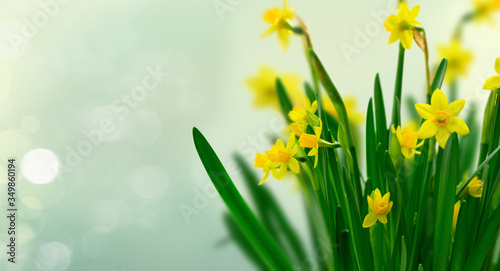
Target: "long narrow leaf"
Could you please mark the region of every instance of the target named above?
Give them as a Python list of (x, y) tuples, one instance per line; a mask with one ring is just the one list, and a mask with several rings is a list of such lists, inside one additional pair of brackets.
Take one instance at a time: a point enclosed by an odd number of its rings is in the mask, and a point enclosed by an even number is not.
[(206, 139), (197, 128), (193, 128), (193, 137), (196, 149), (201, 160), (216, 189), (223, 200), (240, 228), (262, 259), (271, 270), (293, 270), (291, 263), (282, 250), (268, 232), (259, 221), (243, 199), (231, 180), (219, 159)]

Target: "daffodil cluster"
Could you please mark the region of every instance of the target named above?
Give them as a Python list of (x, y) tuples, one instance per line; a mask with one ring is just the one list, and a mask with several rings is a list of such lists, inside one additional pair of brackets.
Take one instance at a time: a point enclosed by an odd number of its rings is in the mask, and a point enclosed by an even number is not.
[[(264, 176), (259, 181), (252, 173), (243, 156), (236, 159), (251, 190), (251, 195), (256, 207), (257, 216), (241, 196), (209, 144), (197, 129), (193, 132), (197, 151), (217, 190), (228, 206), (227, 226), (239, 244), (261, 270), (289, 270), (312, 269), (302, 265), (313, 253), (319, 260), (316, 264), (319, 270), (464, 270), (497, 269), (500, 257), (496, 247), (500, 226), (500, 69), (500, 57), (496, 59), (494, 67), (497, 74), (487, 79), (483, 86), (489, 96), (481, 123), (479, 112), (464, 99), (456, 99), (470, 88), (457, 91), (473, 60), (472, 48), (465, 48), (463, 28), (466, 22), (488, 18), (500, 7), (499, 0), (474, 0), (474, 9), (465, 14), (451, 34), (451, 42), (436, 49), (442, 61), (431, 71), (426, 32), (417, 18), (421, 6), (408, 7), (407, 1), (399, 1), (397, 14), (388, 16), (384, 26), (390, 34), (389, 43), (400, 42), (394, 89), (384, 89), (388, 79), (377, 74), (365, 111), (356, 111), (356, 99), (345, 95), (350, 89), (339, 89), (331, 78), (342, 78), (342, 74), (331, 77), (312, 45), (312, 39), (305, 23), (286, 2), (265, 12), (262, 18), (270, 26), (263, 35), (277, 34), (279, 42), (285, 51), (289, 47), (291, 34), (302, 37), (310, 78), (280, 73), (265, 65), (245, 83), (253, 93), (256, 107), (275, 107), (287, 124), (284, 132), (277, 134), (275, 138), (288, 137), (286, 141), (279, 139), (266, 151), (256, 154), (253, 167), (261, 170)], [(308, 222), (316, 246), (330, 248), (326, 250), (306, 251), (301, 239), (272, 195), (262, 185), (271, 175), (275, 179), (282, 179), (288, 174), (296, 179), (304, 198)], [(405, 68), (417, 64), (405, 60), (405, 50), (411, 48), (413, 41), (423, 50), (426, 80), (418, 81), (424, 70)], [(360, 129), (364, 130), (363, 142), (353, 135)], [(392, 106), (391, 112), (386, 112), (387, 106)], [(413, 82), (403, 84), (409, 78)]]

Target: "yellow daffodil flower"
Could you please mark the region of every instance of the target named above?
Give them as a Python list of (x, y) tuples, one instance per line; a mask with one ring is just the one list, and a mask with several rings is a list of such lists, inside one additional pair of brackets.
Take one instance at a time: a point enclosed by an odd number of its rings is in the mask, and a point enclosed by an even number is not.
[(286, 0), (283, 0), (283, 11), (277, 7), (267, 10), (263, 15), (263, 20), (268, 23), (272, 25), (262, 34), (262, 38), (266, 37), (275, 32), (277, 32), (278, 41), (279, 41), (283, 49), (283, 50), (287, 50), (289, 46), (290, 42), (290, 32), (293, 30), (289, 22), (293, 19), (294, 15), (293, 7), (289, 6), (288, 8), (287, 5)]
[(462, 111), (466, 101), (462, 99), (453, 102), (449, 104), (446, 96), (440, 89), (436, 89), (431, 98), (431, 104), (420, 103), (415, 105), (416, 109), (420, 116), (426, 120), (419, 129), (418, 134), (418, 139), (426, 139), (435, 136), (441, 148), (444, 148), (451, 132), (455, 132), (459, 135), (465, 135), (469, 133), (469, 129), (466, 123), (461, 119), (456, 116)]
[(473, 56), (471, 51), (463, 48), (461, 44), (458, 40), (454, 39), (449, 45), (442, 45), (438, 46), (438, 51), (441, 58), (445, 58), (448, 60), (448, 64), (446, 72), (445, 79), (448, 82), (454, 81), (458, 76), (466, 76), (468, 66), (473, 62)]
[(461, 204), (460, 200), (456, 202), (454, 206), (453, 221), (453, 231), (455, 231), (458, 218), (459, 211), (461, 206)]
[(402, 46), (406, 49), (410, 49), (413, 41), (413, 27), (420, 25), (422, 24), (415, 20), (418, 15), (420, 8), (421, 7), (417, 5), (411, 9), (410, 11), (406, 2), (399, 3), (398, 11), (398, 15), (390, 15), (387, 19), (384, 25), (387, 31), (391, 33), (389, 40), (389, 45), (400, 39)]
[(379, 189), (378, 188), (373, 192), (372, 192), (371, 196), (367, 196), (367, 199), (369, 207), (369, 212), (366, 216), (363, 222), (363, 227), (368, 228), (374, 225), (377, 221), (377, 220), (384, 224), (387, 223), (387, 219), (386, 215), (391, 211), (393, 205), (393, 201), (389, 202), (390, 198), (390, 192), (387, 193), (382, 197)]
[(286, 173), (288, 168), (295, 173), (299, 173), (300, 169), (299, 163), (293, 156), (297, 154), (298, 149), (298, 145), (294, 143), (296, 143), (295, 134), (291, 133), (286, 146), (285, 146), (284, 142), (280, 139), (277, 140), (275, 145), (271, 146), (271, 149), (263, 154), (257, 153), (254, 166), (256, 168), (262, 168), (265, 175), (261, 181), (260, 181), (259, 185), (264, 183), (269, 175), (270, 171), (275, 179), (282, 179)]
[(498, 57), (495, 62), (495, 71), (496, 71), (498, 75), (490, 77), (484, 84), (483, 88), (489, 90), (495, 90), (499, 88), (500, 88), (500, 57)]
[(413, 131), (408, 128), (404, 128), (402, 132), (400, 126), (398, 126), (397, 130), (396, 130), (393, 125), (391, 128), (393, 133), (395, 133), (397, 137), (398, 141), (400, 145), (402, 154), (407, 158), (411, 158), (416, 154), (414, 153), (420, 154), (420, 152), (415, 150), (422, 145), (423, 145), (424, 141), (421, 141), (418, 145), (417, 142), (417, 137), (418, 133)]
[[(361, 112), (357, 111), (356, 107), (357, 101), (355, 97), (351, 96), (343, 99), (347, 114), (350, 122), (354, 124), (363, 124), (365, 120), (364, 114)], [(338, 115), (333, 105), (333, 104), (328, 96), (324, 95), (323, 97), (322, 95), (322, 105), (325, 111), (331, 114), (334, 118), (338, 120)]]
[(477, 176), (473, 178), (468, 185), (468, 190), (469, 194), (473, 197), (480, 198), (482, 195), (483, 188), (482, 187), (483, 184), (481, 180), (479, 180)]
[(322, 124), (320, 119), (320, 125), (319, 127), (315, 127), (313, 128), (315, 135), (304, 133), (303, 132), (299, 139), (299, 145), (303, 148), (311, 148), (311, 149), (308, 154), (308, 156), (315, 156), (314, 169), (317, 165), (318, 159), (318, 150), (321, 139), (320, 137), (322, 129)]
[(293, 74), (279, 74), (272, 68), (268, 66), (263, 66), (259, 68), (257, 75), (246, 80), (246, 86), (255, 94), (253, 102), (255, 106), (261, 108), (270, 106), (276, 108), (277, 110), (281, 110), (277, 94), (276, 85), (276, 78), (279, 77), (287, 91), (287, 93), (292, 101), (295, 102), (303, 99), (303, 95), (300, 91), (301, 80), (299, 75)]
[(500, 10), (500, 0), (472, 0), (475, 12), (475, 22), (479, 23), (484, 21), (494, 25), (494, 21), (492, 17), (491, 16), (494, 12)]
[(315, 114), (318, 108), (317, 101), (314, 101), (310, 106), (308, 101), (305, 107), (305, 109), (299, 106), (294, 106), (292, 111), (289, 112), (289, 116), (293, 123), (291, 125), (290, 123), (290, 128), (297, 136), (301, 136), (306, 130), (308, 124), (310, 123), (309, 120), (307, 112), (312, 113), (310, 114)]

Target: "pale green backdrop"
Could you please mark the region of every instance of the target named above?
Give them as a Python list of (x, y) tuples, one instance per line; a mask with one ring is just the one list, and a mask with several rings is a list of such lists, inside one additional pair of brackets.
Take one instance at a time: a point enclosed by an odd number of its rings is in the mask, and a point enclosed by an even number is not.
[[(18, 167), (18, 252), (16, 265), (8, 263), (6, 257), (7, 219), (0, 219), (0, 269), (5, 270), (252, 270), (253, 266), (229, 239), (221, 219), (226, 207), (213, 191), (192, 143), (191, 129), (194, 125), (204, 133), (223, 161), (243, 194), (247, 194), (237, 169), (231, 166), (233, 151), (244, 153), (251, 164), (253, 153), (270, 147), (265, 135), (268, 131), (277, 131), (282, 123), (272, 110), (257, 110), (252, 107), (250, 93), (243, 84), (246, 77), (254, 75), (261, 64), (268, 64), (283, 72), (299, 72), (307, 79), (308, 71), (299, 39), (294, 37), (289, 51), (283, 52), (273, 36), (261, 41), (260, 35), (267, 27), (260, 17), (265, 9), (276, 5), (281, 6), (281, 1), (213, 0), (164, 1), (114, 0), (40, 0), (1, 0), (0, 6), (0, 156), (2, 163), (0, 194), (6, 195), (6, 158), (15, 157)], [(370, 1), (297, 0), (289, 2), (308, 25), (316, 50), (343, 95), (358, 96), (358, 109), (364, 113), (372, 89), (375, 73), (380, 72), (385, 95), (392, 95), (397, 59), (397, 44), (387, 45), (388, 36), (381, 24), (386, 14), (393, 13), (394, 1)], [(464, 33), (464, 44), (476, 54), (467, 79), (461, 79), (460, 96), (482, 109), (489, 93), (481, 90), (482, 82), (493, 73), (494, 58), (499, 56), (500, 32), (498, 27), (483, 24), (467, 26)], [(452, 29), (461, 15), (472, 8), (468, 0), (431, 1), (409, 1), (422, 6), (419, 18), (428, 32), (432, 63), (437, 63), (436, 46), (449, 41)], [(276, 194), (302, 236), (308, 234), (300, 197), (291, 181), (271, 181), (266, 183)], [(416, 46), (407, 52), (403, 96), (412, 93), (422, 102), (425, 77), (423, 55)], [(6, 209), (6, 198), (0, 196), (0, 212)], [(357, 49), (349, 54), (342, 50), (348, 47)]]

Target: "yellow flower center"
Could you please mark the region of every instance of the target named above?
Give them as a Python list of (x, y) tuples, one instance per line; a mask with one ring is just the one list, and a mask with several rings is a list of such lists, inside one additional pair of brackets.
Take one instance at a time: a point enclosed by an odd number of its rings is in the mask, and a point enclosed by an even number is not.
[(407, 128), (404, 128), (402, 134), (402, 147), (407, 147), (405, 148), (411, 149), (415, 148), (415, 147), (417, 141), (417, 137), (418, 133), (412, 131)]
[(284, 163), (288, 161), (290, 157), (290, 153), (284, 148), (276, 146), (273, 146), (269, 152), (268, 155), (269, 159), (273, 162), (275, 162)]
[(448, 124), (448, 122), (451, 117), (451, 115), (445, 110), (441, 111), (437, 111), (436, 113), (436, 116), (433, 122), (436, 126), (447, 126)]
[(412, 25), (407, 22), (406, 20), (402, 20), (399, 24), (399, 30), (402, 31), (408, 30), (412, 28)]
[(307, 134), (302, 134), (299, 140), (299, 143), (301, 147), (306, 148), (312, 148), (316, 147), (317, 141), (318, 141), (316, 136), (315, 135)]
[(375, 199), (373, 208), (374, 206), (373, 212), (374, 212), (379, 215), (384, 215), (387, 210), (389, 206), (389, 202), (386, 200), (382, 198), (380, 199)]

